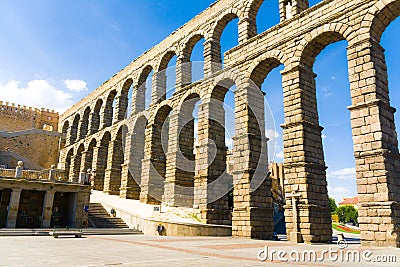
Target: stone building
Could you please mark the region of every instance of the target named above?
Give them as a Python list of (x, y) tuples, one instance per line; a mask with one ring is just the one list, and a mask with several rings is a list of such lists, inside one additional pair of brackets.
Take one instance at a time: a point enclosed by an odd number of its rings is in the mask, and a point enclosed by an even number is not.
[(70, 227), (82, 227), (87, 226), (88, 218), (87, 210), (89, 205), (90, 187), (76, 183), (69, 183), (63, 171), (54, 169), (43, 171), (21, 171), (20, 177), (16, 178), (18, 176), (14, 170), (10, 170), (0, 169), (0, 228), (37, 228)]
[(57, 163), (59, 150), (59, 143), (61, 135), (58, 131), (58, 124), (59, 114), (53, 110), (45, 109), (41, 109), (23, 106), (12, 103), (0, 101), (0, 168), (16, 168), (17, 162), (21, 160), (25, 162), (25, 168), (39, 170), (46, 168), (50, 168), (50, 166)]
[[(279, 0), (280, 23), (261, 34), (257, 34), (256, 16), (263, 0), (219, 0), (134, 61), (60, 116), (60, 130), (66, 137), (58, 166), (68, 171), (71, 181), (76, 181), (82, 172), (90, 168), (96, 170), (94, 189), (125, 198), (139, 199), (145, 203), (164, 203), (169, 205), (195, 208), (203, 223), (232, 225), (232, 234), (239, 237), (271, 238), (273, 233), (271, 182), (267, 177), (268, 163), (265, 130), (263, 93), (259, 88), (271, 70), (283, 65), (282, 78), (285, 120), (283, 126), (286, 207), (285, 211), (287, 233), (290, 239), (298, 230), (300, 239), (306, 242), (331, 242), (332, 234), (327, 192), (326, 171), (317, 107), (314, 62), (318, 54), (329, 44), (343, 40), (347, 41), (348, 68), (352, 103), (350, 110), (359, 197), (359, 220), (363, 245), (386, 246), (399, 246), (400, 199), (398, 142), (394, 122), (394, 109), (390, 104), (384, 49), (380, 44), (380, 39), (387, 26), (400, 15), (400, 0), (326, 0), (310, 8), (307, 0)], [(228, 90), (235, 86), (235, 132), (233, 148), (233, 177), (226, 173), (227, 149), (225, 143), (223, 101)], [(204, 79), (192, 83), (191, 54), (194, 46), (204, 38)], [(225, 27), (232, 19), (238, 19), (238, 46), (221, 55), (220, 39)], [(165, 70), (174, 54), (177, 58), (175, 94), (167, 99)], [(198, 153), (193, 154), (194, 138), (193, 108), (197, 103), (199, 108), (198, 131)], [(146, 81), (152, 71), (151, 106), (145, 106)], [(234, 208), (231, 216), (226, 194), (232, 186), (234, 194)], [(131, 114), (126, 116), (129, 101), (131, 105)], [(133, 96), (128, 98), (130, 90)]]

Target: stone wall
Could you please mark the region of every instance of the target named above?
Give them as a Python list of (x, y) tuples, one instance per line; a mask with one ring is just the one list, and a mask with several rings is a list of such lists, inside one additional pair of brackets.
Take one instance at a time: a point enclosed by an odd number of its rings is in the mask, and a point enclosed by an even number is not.
[[(272, 212), (271, 180), (267, 179), (268, 165), (265, 129), (263, 94), (260, 88), (266, 77), (276, 67), (283, 65), (282, 78), (285, 120), (283, 126), (286, 207), (285, 212), (288, 237), (297, 232), (304, 242), (332, 242), (332, 232), (327, 193), (326, 170), (317, 108), (314, 63), (317, 56), (327, 45), (342, 40), (346, 41), (352, 106), (350, 106), (360, 206), (359, 210), (362, 245), (400, 246), (400, 203), (400, 167), (397, 135), (394, 123), (394, 109), (390, 105), (384, 49), (379, 44), (381, 36), (388, 25), (400, 15), (400, 0), (326, 0), (310, 8), (307, 0), (279, 1), (281, 23), (258, 35), (256, 17), (263, 0), (219, 0), (134, 61), (61, 116), (60, 130), (66, 137), (60, 159), (59, 165), (69, 172), (71, 181), (75, 179), (90, 166), (96, 171), (97, 188), (112, 194), (139, 199), (146, 203), (158, 203), (165, 200), (172, 205), (180, 205), (182, 199), (192, 201), (200, 219), (207, 224), (232, 224), (232, 234), (239, 237), (272, 238)], [(224, 112), (221, 105), (226, 93), (235, 84), (235, 132), (233, 150), (234, 168), (230, 176), (225, 172), (227, 151), (224, 140)], [(191, 53), (195, 44), (204, 37), (204, 79), (192, 83)], [(227, 23), (238, 17), (238, 46), (221, 55), (220, 43), (221, 35)], [(166, 99), (165, 69), (173, 55), (177, 55), (176, 78), (176, 91), (171, 98)], [(194, 159), (190, 147), (194, 147), (192, 135), (193, 125), (190, 114), (193, 109), (193, 99), (199, 100), (198, 149)], [(153, 70), (151, 104), (145, 111), (145, 81)], [(224, 193), (233, 186), (234, 208), (231, 214)], [(131, 116), (125, 117), (130, 89), (133, 93)], [(297, 195), (297, 206), (295, 199), (288, 195)]]
[(12, 103), (0, 101), (0, 131), (5, 131), (10, 132), (21, 131), (31, 129), (41, 129), (49, 131), (58, 131), (58, 124), (59, 114), (53, 110), (45, 109), (44, 108), (40, 109), (19, 105)]
[[(61, 134), (42, 130), (30, 130), (26, 131), (9, 133), (0, 132), (0, 149), (2, 152), (3, 157), (0, 157), (0, 165), (8, 164), (11, 169), (16, 167), (15, 163), (19, 160), (21, 160), (34, 163), (32, 164), (28, 164), (29, 167), (34, 169), (49, 168), (54, 164), (57, 164), (58, 158), (59, 141)], [(5, 157), (7, 153), (9, 157)]]

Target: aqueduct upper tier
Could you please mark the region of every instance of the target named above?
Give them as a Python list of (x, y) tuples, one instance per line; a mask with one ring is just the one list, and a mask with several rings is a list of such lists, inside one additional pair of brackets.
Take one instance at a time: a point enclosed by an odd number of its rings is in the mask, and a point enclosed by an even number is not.
[[(348, 70), (352, 105), (350, 109), (359, 198), (359, 220), (363, 245), (399, 246), (400, 200), (399, 176), (400, 166), (397, 136), (394, 121), (394, 109), (390, 104), (384, 49), (380, 44), (380, 38), (388, 25), (400, 15), (400, 0), (326, 0), (310, 8), (307, 0), (279, 0), (280, 23), (262, 33), (257, 35), (256, 17), (263, 0), (219, 0), (134, 61), (61, 116), (60, 130), (66, 137), (59, 164), (69, 171), (72, 181), (89, 168), (95, 169), (95, 189), (148, 203), (158, 203), (195, 208), (204, 223), (231, 224), (234, 237), (271, 238), (273, 233), (272, 218), (271, 184), (268, 177), (263, 94), (259, 88), (270, 71), (283, 64), (282, 79), (285, 118), (284, 133), (285, 193), (298, 196), (297, 207), (293, 210), (294, 198), (287, 197), (285, 210), (286, 224), (289, 238), (298, 230), (302, 239), (307, 242), (330, 242), (332, 234), (327, 192), (326, 171), (317, 107), (315, 77), (313, 67), (316, 56), (329, 44), (343, 40), (347, 41)], [(223, 119), (225, 114), (221, 105), (227, 90), (235, 87), (235, 132), (233, 148), (234, 168), (231, 174), (226, 173), (226, 152)], [(192, 83), (191, 54), (195, 45), (204, 38), (204, 78)], [(224, 28), (233, 18), (238, 20), (238, 45), (222, 55), (220, 41)], [(166, 67), (173, 56), (177, 57), (175, 94), (167, 99)], [(152, 72), (151, 105), (146, 107), (146, 80)], [(194, 139), (194, 124), (192, 114), (198, 104), (198, 126), (196, 143)], [(228, 185), (233, 185), (233, 212), (229, 210), (227, 195)], [(126, 117), (128, 106), (132, 111)]]

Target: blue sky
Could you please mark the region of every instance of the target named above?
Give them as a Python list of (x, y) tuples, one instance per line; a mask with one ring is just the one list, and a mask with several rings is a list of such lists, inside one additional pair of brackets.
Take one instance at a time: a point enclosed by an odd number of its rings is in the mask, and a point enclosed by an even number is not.
[[(127, 65), (134, 59), (153, 46), (210, 5), (214, 0), (191, 1), (183, 0), (71, 0), (67, 1), (63, 0), (1, 0), (0, 5), (0, 33), (2, 37), (0, 44), (0, 100), (15, 102), (26, 105), (52, 108), (62, 111), (86, 95)], [(351, 104), (347, 73), (346, 42), (340, 42), (329, 46), (318, 56), (313, 70), (317, 75), (317, 88), (320, 123), (324, 128), (324, 147), (328, 173), (329, 193), (338, 200), (356, 195), (353, 152), (350, 123), (350, 114), (346, 107)], [(267, 94), (266, 99), (270, 105), (276, 126), (267, 125), (271, 137), (276, 144), (273, 155), (275, 161), (282, 161), (282, 131), (279, 126), (283, 121), (283, 111), (281, 81), (279, 69), (275, 69), (268, 76), (262, 87)], [(386, 50), (392, 106), (400, 108), (400, 98), (396, 89), (400, 87), (400, 53), (396, 46), (400, 41), (399, 33), (400, 23), (398, 20), (391, 24), (384, 34), (381, 44)], [(278, 1), (266, 0), (261, 9), (257, 20), (259, 32), (263, 32), (279, 22)], [(222, 50), (225, 51), (237, 44), (237, 28), (233, 21), (222, 34)], [(192, 60), (202, 60), (202, 48), (200, 43), (195, 49)], [(232, 106), (232, 96), (227, 96), (227, 104)], [(311, 6), (321, 1), (310, 1)], [(397, 114), (396, 121), (400, 121)]]

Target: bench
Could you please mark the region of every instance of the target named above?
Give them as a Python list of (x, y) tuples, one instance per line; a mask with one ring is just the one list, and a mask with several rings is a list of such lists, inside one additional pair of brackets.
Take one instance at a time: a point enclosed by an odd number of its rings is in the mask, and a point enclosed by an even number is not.
[(61, 229), (57, 229), (55, 228), (51, 233), (50, 231), (50, 235), (54, 237), (54, 238), (58, 238), (60, 236), (73, 236), (76, 238), (81, 238), (83, 234), (82, 230), (74, 229), (65, 228)]

